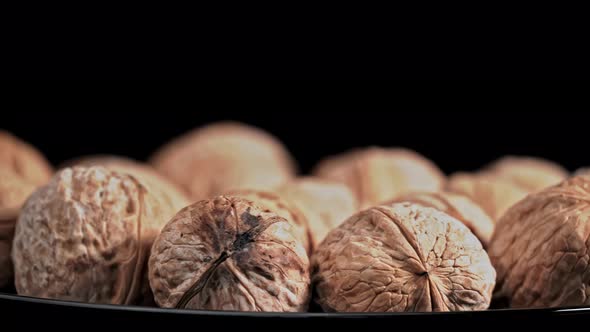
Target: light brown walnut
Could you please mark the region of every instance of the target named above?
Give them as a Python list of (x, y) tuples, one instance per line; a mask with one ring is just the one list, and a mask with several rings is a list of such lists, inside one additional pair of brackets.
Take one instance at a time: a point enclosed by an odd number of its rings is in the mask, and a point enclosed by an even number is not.
[(498, 284), (493, 296), (516, 308), (551, 307), (586, 305), (590, 304), (590, 270), (589, 266), (590, 232), (590, 177), (578, 176), (569, 179), (556, 186), (549, 187), (541, 191), (532, 194), (509, 209), (499, 221), (489, 247), (489, 254), (498, 273)]
[(495, 282), (495, 272), (479, 240), (459, 221), (437, 210), (410, 203), (399, 203), (388, 206), (378, 206), (359, 212), (329, 233), (312, 257), (313, 281), (316, 287), (318, 304), (327, 312), (358, 312), (447, 311), (480, 310), (488, 308)]
[(24, 142), (7, 132), (0, 130), (0, 288), (9, 284), (13, 277), (13, 269), (10, 257), (10, 250), (16, 221), (20, 208), (30, 194), (39, 186), (49, 181), (52, 173), (52, 168), (42, 154), (29, 144)]
[(212, 310), (253, 311), (306, 311), (310, 295), (309, 262), (304, 248), (292, 233), (292, 224), (278, 215), (256, 205), (251, 201), (231, 196), (219, 196), (208, 200), (200, 201), (180, 211), (166, 226), (154, 244), (149, 263), (149, 279), (156, 301), (161, 307)]
[(286, 184), (279, 189), (280, 195), (286, 200), (291, 202), (301, 210), (306, 217), (308, 222), (311, 236), (312, 247), (316, 248), (329, 232), (353, 214), (358, 211), (358, 203), (352, 191), (344, 184), (328, 180), (312, 177), (302, 177), (294, 180)]
[(150, 289), (141, 284), (147, 280), (147, 260), (151, 245), (160, 230), (176, 211), (161, 200), (158, 194), (130, 175), (110, 171), (102, 167), (77, 167), (63, 169), (55, 175), (47, 185), (40, 188), (31, 195), (23, 207), (17, 222), (12, 250), (15, 272), (15, 286), (19, 295), (96, 303), (123, 304), (134, 304), (150, 295), (140, 291)]
[(435, 192), (441, 189), (445, 180), (444, 175), (435, 164), (415, 152), (399, 148), (388, 148), (371, 147), (363, 149), (356, 149), (340, 155), (330, 157), (320, 162), (314, 170), (314, 174), (320, 177), (343, 183), (349, 186), (358, 199), (361, 208), (366, 208), (393, 198), (406, 192), (417, 191)]
[(507, 156), (497, 160), (483, 170), (505, 179), (515, 184), (530, 193), (538, 191), (550, 186), (555, 185), (566, 179), (569, 175), (567, 171), (561, 166), (551, 161), (533, 157), (515, 156)]
[(462, 222), (466, 226), (475, 234), (485, 247), (487, 246), (493, 233), (495, 222), (474, 202), (465, 196), (448, 192), (429, 193), (415, 192), (400, 196), (394, 200), (387, 202), (381, 205), (390, 205), (394, 203), (407, 202), (418, 204), (427, 207), (434, 208), (451, 216)]
[(294, 161), (283, 145), (275, 138), (262, 130), (242, 124), (230, 122), (222, 122), (213, 124), (200, 128), (172, 141), (160, 149), (152, 158), (152, 163), (156, 169), (182, 188), (193, 202), (237, 189), (272, 190), (293, 177), (296, 170)]

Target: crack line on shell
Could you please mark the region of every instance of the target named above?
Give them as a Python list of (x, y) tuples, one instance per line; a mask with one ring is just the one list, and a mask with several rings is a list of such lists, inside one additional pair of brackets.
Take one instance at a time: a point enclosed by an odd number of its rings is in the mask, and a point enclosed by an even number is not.
[(138, 180), (131, 176), (128, 177), (138, 186), (139, 212), (137, 224), (137, 245), (138, 247), (134, 261), (135, 261), (131, 282), (127, 289), (127, 293), (125, 297), (124, 304), (131, 304), (131, 297), (137, 287), (137, 280), (141, 279), (139, 275), (141, 271), (140, 265), (143, 265), (143, 246), (141, 242), (142, 238), (141, 236), (144, 207), (144, 199), (145, 189)]

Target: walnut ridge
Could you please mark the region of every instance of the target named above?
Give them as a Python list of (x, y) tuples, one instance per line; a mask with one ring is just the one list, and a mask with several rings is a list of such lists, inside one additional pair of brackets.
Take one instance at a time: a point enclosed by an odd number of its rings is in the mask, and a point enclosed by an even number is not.
[(535, 192), (550, 186), (555, 185), (566, 179), (569, 174), (563, 167), (553, 162), (539, 158), (518, 156), (506, 156), (499, 159), (486, 167), (484, 171), (505, 179), (520, 187), (528, 192)]
[(329, 233), (312, 257), (313, 279), (318, 295), (317, 301), (326, 311), (349, 312), (425, 311), (481, 310), (488, 308), (495, 281), (495, 272), (479, 240), (459, 221), (437, 210), (410, 203), (398, 203), (390, 206), (378, 206), (357, 213)]
[(173, 308), (254, 311), (305, 311), (310, 297), (309, 262), (304, 248), (291, 232), (292, 225), (287, 220), (244, 199), (230, 196), (219, 196), (212, 199), (197, 202), (180, 211), (164, 228), (154, 244), (149, 262), (149, 279), (157, 304), (162, 307)]

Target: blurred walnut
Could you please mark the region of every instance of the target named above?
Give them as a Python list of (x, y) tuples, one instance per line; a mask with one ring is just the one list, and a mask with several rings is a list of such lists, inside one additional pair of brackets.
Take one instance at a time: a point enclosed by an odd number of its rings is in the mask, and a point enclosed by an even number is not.
[(494, 222), (478, 205), (468, 198), (462, 195), (448, 192), (429, 193), (415, 192), (403, 195), (392, 201), (386, 203), (381, 205), (390, 205), (393, 203), (408, 202), (418, 204), (422, 206), (434, 208), (451, 216), (462, 222), (466, 226), (475, 234), (485, 247), (487, 246), (494, 230)]
[(327, 311), (348, 312), (437, 311), (479, 310), (488, 308), (495, 281), (495, 272), (479, 240), (459, 221), (437, 210), (410, 203), (399, 203), (388, 206), (378, 206), (359, 212), (329, 233), (312, 257), (313, 281), (316, 286), (319, 304)]
[(294, 161), (281, 143), (271, 135), (256, 128), (241, 124), (224, 122), (214, 124), (198, 129), (170, 142), (162, 148), (154, 155), (152, 162), (156, 169), (180, 186), (188, 193), (192, 201), (204, 199), (236, 189), (249, 189), (266, 190), (275, 188), (294, 176), (295, 170)]
[(233, 196), (243, 198), (252, 202), (263, 209), (274, 213), (285, 219), (292, 224), (292, 230), (293, 234), (302, 244), (308, 254), (311, 254), (311, 236), (307, 218), (299, 208), (290, 202), (283, 199), (276, 193), (266, 191), (244, 190), (236, 190), (225, 193), (225, 196)]
[(358, 204), (353, 193), (346, 185), (339, 183), (312, 177), (303, 177), (290, 182), (280, 188), (279, 190), (281, 197), (297, 206), (305, 215), (309, 225), (311, 235), (312, 247), (316, 247), (324, 239), (328, 232), (337, 226), (358, 210)]
[(509, 209), (499, 221), (489, 247), (489, 254), (498, 273), (498, 286), (494, 293), (494, 297), (507, 301), (511, 307), (550, 307), (586, 305), (590, 304), (590, 270), (588, 266), (590, 245), (588, 239), (590, 235), (590, 178), (583, 176), (576, 176), (557, 185), (532, 194)]
[(457, 193), (466, 196), (479, 205), (492, 219), (495, 223), (499, 219), (508, 208), (523, 198), (527, 195), (527, 191), (502, 178), (488, 174), (482, 173), (469, 173), (459, 172), (450, 176), (446, 188), (448, 191)]
[(163, 307), (214, 310), (261, 311), (306, 311), (309, 298), (309, 262), (304, 248), (291, 232), (292, 223), (274, 213), (263, 211), (250, 201), (232, 196), (219, 196), (210, 200), (200, 201), (180, 211), (166, 226), (154, 244), (149, 263), (150, 283), (157, 303)]
[(365, 208), (395, 197), (406, 192), (414, 191), (437, 192), (443, 185), (445, 180), (444, 175), (435, 164), (413, 151), (397, 148), (385, 148), (371, 147), (363, 149), (359, 149), (325, 159), (319, 163), (314, 172), (317, 176), (337, 181), (348, 185), (354, 193), (359, 201), (361, 208)]
[(48, 181), (52, 173), (52, 168), (40, 152), (33, 147), (10, 134), (0, 130), (0, 288), (5, 286), (12, 280), (13, 269), (10, 257), (10, 251), (15, 224), (20, 208), (28, 196), (39, 186)]
[(535, 192), (545, 188), (559, 183), (568, 177), (568, 172), (561, 166), (553, 162), (539, 158), (515, 156), (507, 156), (497, 160), (488, 166), (485, 171), (505, 179), (512, 182), (528, 192)]
[(23, 207), (16, 226), (12, 255), (15, 269), (15, 283), (17, 291), (21, 295), (98, 303), (127, 304), (136, 303), (144, 294), (140, 294), (146, 271), (146, 263), (151, 244), (161, 228), (175, 214), (174, 208), (162, 202), (158, 193), (143, 185), (132, 176), (107, 170), (102, 167), (77, 167), (63, 169), (55, 175), (50, 182), (33, 193)]

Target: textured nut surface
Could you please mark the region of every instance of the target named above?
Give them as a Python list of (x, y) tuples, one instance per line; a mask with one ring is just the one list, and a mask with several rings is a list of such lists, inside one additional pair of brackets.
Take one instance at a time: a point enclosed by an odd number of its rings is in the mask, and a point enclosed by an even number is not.
[(496, 230), (490, 244), (489, 251), (490, 257), (498, 273), (498, 285), (494, 293), (495, 297), (504, 299), (511, 307), (548, 307), (586, 305), (590, 304), (590, 268), (588, 267), (590, 242), (590, 178), (579, 176), (569, 179), (556, 186), (532, 194), (509, 209), (496, 226)]
[(418, 204), (427, 207), (434, 208), (451, 216), (462, 222), (466, 226), (475, 234), (485, 247), (489, 242), (493, 233), (495, 223), (477, 204), (465, 196), (448, 192), (429, 193), (415, 192), (400, 196), (394, 200), (381, 205), (390, 205), (394, 203), (407, 202)]
[(477, 204), (491, 217), (494, 222), (497, 222), (507, 209), (517, 202), (526, 197), (527, 191), (502, 178), (488, 174), (480, 173), (470, 173), (458, 172), (450, 176), (446, 186), (447, 191), (458, 193), (468, 197)]
[(270, 211), (284, 218), (292, 224), (292, 232), (296, 239), (300, 241), (308, 254), (310, 254), (312, 247), (311, 234), (307, 218), (297, 206), (286, 200), (280, 197), (278, 193), (266, 191), (248, 190), (242, 189), (244, 190), (236, 190), (225, 193), (226, 196), (231, 196), (240, 197), (250, 201), (262, 208)]
[(314, 249), (323, 240), (330, 230), (336, 227), (358, 210), (358, 203), (352, 191), (345, 184), (312, 177), (303, 177), (290, 182), (280, 188), (278, 193), (286, 200), (291, 202), (299, 208), (307, 218), (311, 236), (312, 246)]
[(5, 286), (11, 281), (13, 274), (13, 269), (10, 257), (10, 251), (16, 220), (20, 208), (30, 194), (39, 186), (49, 181), (52, 173), (52, 168), (40, 152), (33, 147), (4, 131), (0, 130), (0, 288)]
[(389, 149), (374, 147), (351, 151), (337, 156), (327, 158), (319, 163), (314, 172), (317, 176), (343, 183), (349, 186), (359, 201), (361, 208), (365, 208), (393, 198), (406, 192), (413, 191), (420, 191), (435, 192), (442, 188), (445, 180), (444, 175), (436, 165), (422, 156), (410, 150), (395, 148)]
[(304, 248), (291, 233), (291, 224), (276, 214), (264, 211), (248, 200), (229, 196), (219, 196), (210, 200), (200, 201), (180, 211), (164, 229), (154, 244), (149, 263), (150, 282), (156, 301), (160, 306), (196, 309), (254, 311), (305, 311), (309, 298), (309, 262)]
[(173, 214), (172, 208), (165, 205), (136, 179), (128, 175), (113, 172), (101, 167), (77, 167), (63, 169), (53, 177), (49, 184), (40, 188), (32, 194), (23, 207), (17, 223), (12, 251), (15, 271), (15, 284), (18, 293), (22, 295), (98, 303), (133, 304), (141, 295), (139, 291), (145, 278), (147, 258), (150, 246), (161, 228)]
[(389, 206), (378, 206), (357, 213), (328, 234), (312, 258), (313, 278), (320, 304), (326, 311), (349, 312), (424, 311), (446, 311), (486, 309), (489, 305), (495, 281), (495, 272), (486, 253), (477, 238), (459, 221), (437, 210), (410, 203), (400, 203)]
[(228, 122), (224, 122), (206, 126), (189, 133), (167, 144), (154, 155), (152, 162), (156, 169), (184, 189), (188, 194), (192, 201), (204, 199), (236, 189), (253, 189), (266, 190), (275, 188), (294, 176), (295, 170), (294, 161), (281, 143), (269, 134), (251, 126)]
[(551, 161), (538, 158), (517, 156), (506, 156), (494, 162), (485, 169), (486, 172), (490, 172), (495, 175), (506, 179), (514, 183), (528, 192), (535, 192), (545, 188), (559, 183), (568, 177), (568, 172), (561, 166)]

